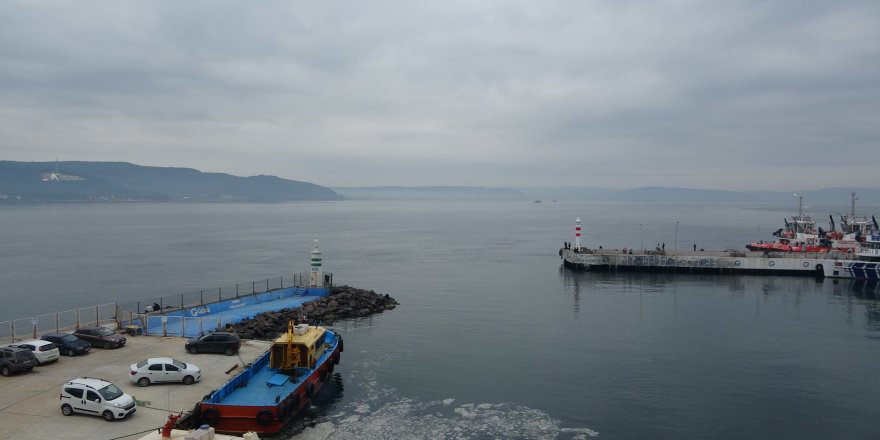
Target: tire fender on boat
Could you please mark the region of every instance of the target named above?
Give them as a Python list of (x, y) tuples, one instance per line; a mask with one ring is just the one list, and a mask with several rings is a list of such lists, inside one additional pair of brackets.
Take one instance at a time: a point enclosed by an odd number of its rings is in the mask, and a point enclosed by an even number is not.
[(339, 351), (340, 353), (344, 351), (344, 341), (342, 337), (340, 335), (339, 338)]
[(215, 425), (220, 419), (220, 411), (214, 408), (209, 408), (201, 413), (201, 423), (207, 424), (211, 426)]
[(273, 419), (274, 419), (273, 415), (271, 411), (267, 409), (263, 409), (256, 414), (256, 423), (261, 426), (267, 426), (272, 423)]
[(327, 363), (329, 364), (327, 370), (330, 374), (331, 373), (334, 371), (335, 367), (335, 362), (332, 361)]
[(310, 399), (313, 397), (314, 388), (312, 383), (310, 382), (308, 382), (306, 387), (305, 392), (306, 397)]
[(283, 421), (287, 419), (289, 415), (289, 401), (284, 401), (278, 405), (276, 411), (278, 420)]
[(290, 399), (287, 404), (288, 408), (288, 416), (294, 416), (299, 409), (299, 407), (300, 399), (298, 395), (293, 395)]

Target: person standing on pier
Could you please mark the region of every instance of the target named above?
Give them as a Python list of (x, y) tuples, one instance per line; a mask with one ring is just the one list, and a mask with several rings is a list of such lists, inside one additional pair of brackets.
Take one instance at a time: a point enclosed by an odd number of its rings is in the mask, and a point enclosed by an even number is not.
[(694, 242), (693, 249), (695, 251), (697, 250), (697, 246)]

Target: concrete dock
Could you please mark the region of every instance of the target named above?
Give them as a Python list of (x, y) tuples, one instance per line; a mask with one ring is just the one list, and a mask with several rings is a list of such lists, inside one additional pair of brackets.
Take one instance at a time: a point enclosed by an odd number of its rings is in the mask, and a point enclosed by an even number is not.
[(559, 254), (565, 266), (577, 270), (607, 272), (627, 271), (636, 272), (660, 272), (722, 274), (755, 274), (824, 277), (824, 269), (834, 264), (834, 258), (842, 258), (836, 253), (777, 253), (742, 251), (651, 251), (647, 250), (635, 251), (609, 250), (580, 248), (577, 252), (573, 249), (560, 249)]
[[(238, 356), (227, 356), (220, 354), (189, 354), (184, 349), (185, 337), (127, 336), (127, 344), (122, 348), (110, 350), (93, 348), (88, 355), (72, 357), (62, 356), (59, 361), (36, 367), (31, 371), (0, 378), (0, 439), (106, 439), (139, 438), (163, 425), (171, 412), (189, 411), (207, 394), (227, 381), (268, 349), (270, 342), (243, 340)], [(138, 401), (137, 411), (129, 419), (107, 422), (100, 417), (80, 414), (65, 417), (60, 411), (59, 395), (64, 382), (77, 377), (95, 377), (111, 381)], [(193, 385), (173, 384), (161, 384), (141, 388), (129, 380), (130, 365), (150, 357), (167, 357), (198, 365), (202, 371), (202, 379)]]

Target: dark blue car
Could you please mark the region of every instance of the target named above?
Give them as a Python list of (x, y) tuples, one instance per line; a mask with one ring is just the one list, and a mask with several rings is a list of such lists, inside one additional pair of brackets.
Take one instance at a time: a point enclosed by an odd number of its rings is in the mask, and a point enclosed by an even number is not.
[(78, 338), (72, 334), (64, 333), (51, 333), (42, 336), (41, 339), (51, 342), (56, 344), (61, 353), (68, 356), (81, 355), (88, 353), (92, 346), (87, 342)]

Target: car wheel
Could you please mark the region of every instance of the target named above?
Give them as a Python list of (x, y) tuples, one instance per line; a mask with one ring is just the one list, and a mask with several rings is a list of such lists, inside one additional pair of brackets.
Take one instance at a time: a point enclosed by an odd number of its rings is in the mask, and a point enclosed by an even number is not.
[(186, 385), (190, 385), (194, 383), (195, 381), (193, 377), (193, 376), (188, 375), (183, 378), (182, 383)]
[(105, 349), (110, 349), (111, 347), (110, 343), (108, 342), (104, 342), (103, 347)]
[(0, 368), (0, 375), (5, 376), (9, 376), (10, 374), (10, 368), (7, 366), (5, 365)]
[(141, 377), (137, 382), (138, 385), (142, 387), (145, 387), (151, 384), (149, 378), (145, 377)]
[(73, 349), (68, 349), (66, 353), (68, 357), (69, 356), (71, 357), (74, 356), (74, 352)]
[(106, 421), (111, 422), (115, 420), (114, 416), (112, 412), (108, 410), (107, 410), (102, 413), (102, 416)]
[(61, 411), (63, 415), (68, 416), (72, 415), (74, 411), (72, 407), (68, 404), (63, 404), (61, 407)]
[(226, 348), (224, 352), (226, 356), (231, 356), (235, 354), (235, 350), (232, 348)]
[(199, 349), (197, 347), (193, 346), (194, 347), (191, 347), (187, 350), (192, 354), (197, 354), (199, 353)]

